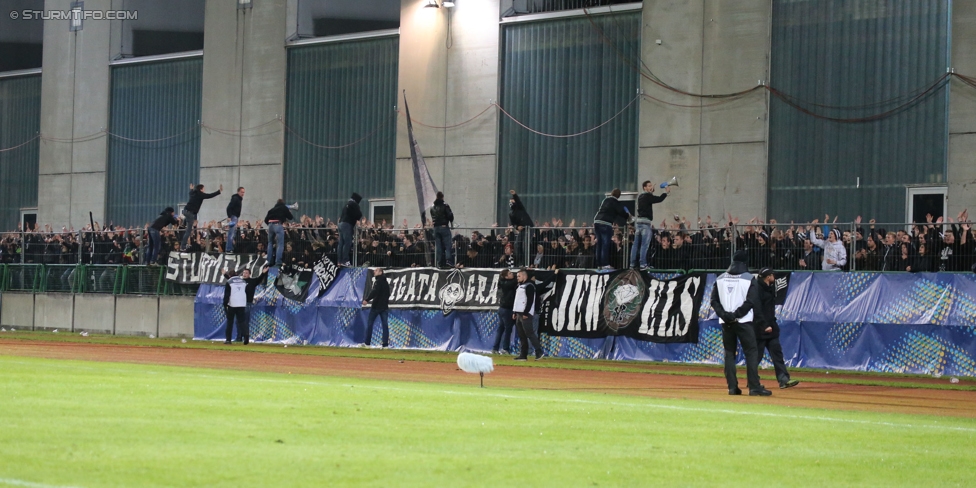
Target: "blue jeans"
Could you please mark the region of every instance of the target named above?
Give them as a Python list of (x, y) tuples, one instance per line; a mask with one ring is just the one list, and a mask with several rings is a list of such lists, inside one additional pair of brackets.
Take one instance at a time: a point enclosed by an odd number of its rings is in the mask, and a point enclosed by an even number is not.
[(452, 244), (451, 230), (446, 226), (434, 226), (433, 231), (435, 242), (435, 263), (437, 267), (447, 267), (453, 265)]
[(492, 349), (494, 351), (502, 350), (507, 351), (511, 348), (511, 334), (515, 324), (515, 320), (513, 318), (513, 311), (510, 309), (499, 308), (497, 313), (500, 321), (499, 331)]
[(347, 222), (343, 222), (338, 225), (339, 233), (338, 255), (337, 256), (338, 264), (342, 264), (347, 262), (351, 262), (351, 256), (350, 256), (353, 240), (353, 225)]
[(635, 225), (634, 241), (632, 245), (630, 256), (630, 264), (633, 268), (638, 266), (638, 252), (639, 254), (639, 265), (642, 267), (648, 267), (647, 256), (647, 252), (653, 236), (653, 228), (649, 222), (637, 222)]
[(238, 217), (230, 217), (230, 221), (227, 233), (226, 248), (227, 253), (233, 252), (235, 235), (236, 235), (238, 221)]
[(381, 320), (382, 330), (382, 346), (387, 348), (389, 341), (388, 310), (379, 311), (375, 309), (371, 309), (368, 317), (368, 321), (365, 344), (369, 345), (371, 344), (372, 334), (375, 320), (378, 316)]
[(609, 266), (609, 255), (612, 244), (613, 229), (610, 225), (595, 223), (594, 226), (594, 231), (597, 237), (596, 252), (597, 267)]
[(185, 230), (181, 244), (181, 250), (186, 249), (189, 245), (189, 241), (191, 237), (194, 230), (194, 225), (197, 219), (197, 214), (184, 209), (182, 213), (185, 218)]
[(283, 256), (284, 244), (284, 231), (281, 223), (272, 223), (268, 225), (267, 259), (269, 262), (269, 266), (281, 265)]
[(158, 258), (162, 244), (160, 233), (160, 231), (154, 228), (150, 227), (148, 231), (150, 243), (150, 250), (147, 259), (147, 264), (155, 264)]

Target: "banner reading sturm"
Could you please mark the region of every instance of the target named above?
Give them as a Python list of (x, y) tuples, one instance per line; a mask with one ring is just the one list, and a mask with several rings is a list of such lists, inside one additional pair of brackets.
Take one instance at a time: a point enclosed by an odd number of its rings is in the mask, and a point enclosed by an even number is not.
[(705, 275), (689, 275), (667, 280), (658, 280), (634, 270), (626, 270), (620, 272), (604, 274), (587, 271), (561, 271), (562, 279), (558, 280), (556, 287), (544, 296), (548, 303), (543, 308), (546, 312), (540, 322), (540, 330), (552, 335), (588, 338), (597, 338), (612, 335), (624, 335), (647, 341), (693, 343), (698, 341), (699, 332), (698, 313), (704, 293)]
[(258, 276), (267, 262), (262, 255), (242, 254), (224, 254), (213, 256), (201, 253), (170, 253), (168, 260), (166, 274), (166, 280), (184, 284), (223, 284), (227, 281), (223, 276), (223, 270), (237, 270), (250, 269), (252, 276)]

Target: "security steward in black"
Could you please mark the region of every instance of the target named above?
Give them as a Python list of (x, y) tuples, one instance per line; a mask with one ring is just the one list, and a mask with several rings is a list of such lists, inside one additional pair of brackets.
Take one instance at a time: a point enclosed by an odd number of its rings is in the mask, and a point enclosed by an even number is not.
[[(774, 367), (777, 380), (781, 389), (792, 387), (798, 385), (799, 381), (791, 379), (785, 364), (782, 348), (779, 340), (780, 330), (777, 322), (775, 309), (777, 298), (774, 271), (769, 268), (763, 268), (756, 279), (758, 285), (755, 289), (759, 296), (758, 301), (761, 303), (753, 322), (755, 334), (757, 339), (757, 348), (760, 360), (767, 350)], [(752, 297), (750, 301), (757, 300), (757, 297)]]
[(371, 345), (373, 329), (376, 318), (380, 318), (382, 327), (382, 340), (381, 347), (386, 348), (389, 344), (389, 327), (388, 318), (389, 298), (391, 294), (391, 289), (381, 267), (373, 269), (374, 279), (370, 293), (363, 301), (363, 306), (372, 301), (372, 306), (367, 321), (368, 322), (365, 343), (366, 347)]

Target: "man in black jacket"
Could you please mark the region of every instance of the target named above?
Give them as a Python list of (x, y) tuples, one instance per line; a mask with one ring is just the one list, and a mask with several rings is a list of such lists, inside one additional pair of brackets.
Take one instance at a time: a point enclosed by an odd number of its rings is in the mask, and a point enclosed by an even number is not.
[(776, 304), (778, 292), (775, 283), (774, 271), (770, 268), (763, 268), (756, 279), (756, 286), (750, 288), (750, 293), (757, 295), (750, 298), (750, 302), (757, 302), (761, 304), (759, 309), (755, 309), (755, 317), (753, 322), (754, 330), (757, 340), (758, 357), (761, 361), (765, 351), (768, 351), (780, 388), (788, 388), (798, 385), (799, 381), (791, 379), (785, 364), (782, 348), (779, 340), (780, 330), (776, 318)]
[(183, 214), (185, 218), (185, 230), (181, 246), (185, 250), (188, 246), (198, 214), (204, 200), (216, 197), (222, 192), (222, 185), (220, 185), (218, 191), (210, 194), (204, 192), (205, 186), (201, 183), (191, 187), (188, 200), (183, 210)]
[(736, 371), (737, 342), (741, 344), (745, 355), (749, 392), (750, 396), (768, 396), (772, 393), (761, 384), (758, 372), (758, 351), (754, 330), (752, 324), (761, 305), (758, 301), (758, 285), (749, 272), (746, 263), (748, 254), (742, 249), (733, 254), (733, 261), (728, 270), (717, 278), (711, 295), (711, 304), (720, 321), (725, 352), (724, 370), (730, 395), (738, 395), (742, 393), (737, 384)]
[(513, 306), (513, 318), (516, 322), (516, 326), (520, 343), (520, 355), (514, 359), (521, 362), (527, 360), (530, 341), (535, 351), (535, 359), (540, 360), (544, 354), (540, 341), (534, 330), (533, 316), (536, 312), (536, 290), (534, 281), (529, 279), (527, 271), (523, 268), (517, 275), (519, 285), (516, 294)]
[(226, 208), (226, 213), (229, 220), (226, 241), (226, 253), (233, 253), (238, 221), (242, 211), (242, 201), (245, 194), (245, 187), (239, 187), (236, 192), (231, 198)]
[(382, 348), (387, 348), (389, 344), (389, 334), (388, 315), (389, 299), (391, 290), (382, 268), (375, 268), (373, 271), (374, 277), (371, 292), (363, 301), (364, 306), (372, 301), (372, 306), (368, 317), (367, 324), (366, 338), (364, 343), (367, 347), (371, 345), (372, 335), (374, 323), (377, 317), (381, 318), (382, 332)]
[(631, 268), (638, 268), (638, 263), (641, 269), (650, 268), (647, 259), (647, 250), (653, 239), (653, 211), (652, 206), (665, 200), (670, 193), (672, 186), (665, 186), (665, 194), (658, 196), (654, 195), (654, 184), (649, 180), (644, 182), (642, 186), (643, 192), (638, 198), (636, 212), (634, 241), (631, 248), (630, 261)]
[(354, 192), (344, 207), (341, 214), (338, 225), (340, 235), (337, 260), (340, 265), (347, 266), (351, 266), (351, 253), (353, 242), (354, 231), (358, 223), (363, 216), (359, 203), (361, 202), (362, 198), (359, 194)]
[(518, 283), (516, 278), (507, 268), (501, 271), (497, 290), (499, 307), (498, 310), (498, 315), (500, 323), (499, 330), (492, 350), (492, 354), (498, 354), (500, 351), (508, 355), (511, 342), (511, 333), (515, 323), (513, 316), (513, 311), (516, 292), (518, 288)]
[(149, 265), (156, 265), (162, 245), (162, 241), (160, 233), (166, 226), (173, 225), (178, 225), (178, 220), (174, 217), (175, 210), (171, 207), (167, 207), (151, 225), (148, 230), (150, 245), (150, 249), (147, 261)]
[(509, 215), (510, 225), (514, 228), (517, 233), (515, 244), (515, 252), (519, 265), (525, 265), (525, 258), (526, 252), (525, 248), (526, 238), (530, 232), (533, 222), (515, 190), (510, 190), (510, 210)]
[(454, 222), (454, 215), (449, 205), (445, 203), (443, 192), (438, 192), (435, 200), (430, 212), (433, 228), (433, 233), (435, 241), (435, 262), (437, 267), (441, 268), (454, 267), (454, 262), (452, 248), (452, 240), (451, 231), (449, 226)]
[(607, 271), (614, 269), (610, 264), (610, 253), (613, 235), (613, 226), (617, 225), (620, 229), (626, 226), (628, 215), (627, 210), (619, 200), (622, 191), (615, 188), (609, 196), (605, 198), (598, 212), (594, 218), (594, 232), (597, 238), (596, 254), (597, 266), (601, 269)]
[(289, 220), (294, 220), (293, 216), (290, 211), (289, 207), (285, 204), (283, 199), (278, 199), (276, 204), (266, 215), (265, 222), (268, 226), (268, 241), (266, 253), (269, 266), (279, 266), (283, 264), (282, 261), (285, 245), (284, 240), (284, 231), (283, 224)]

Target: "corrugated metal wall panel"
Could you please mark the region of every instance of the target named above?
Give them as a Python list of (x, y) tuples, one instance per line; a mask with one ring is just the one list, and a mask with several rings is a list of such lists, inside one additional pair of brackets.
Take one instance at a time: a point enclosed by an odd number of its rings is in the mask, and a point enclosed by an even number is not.
[(203, 66), (202, 58), (178, 60), (111, 67), (110, 133), (107, 185), (107, 221), (123, 225), (140, 225), (155, 218), (163, 208), (186, 202), (189, 184), (199, 180), (200, 153), (200, 136), (198, 123), (201, 119)]
[[(802, 101), (805, 106), (819, 114), (837, 118), (866, 117), (896, 108), (944, 75), (949, 63), (949, 4), (947, 0), (774, 0), (770, 85)], [(948, 124), (947, 119), (948, 88), (942, 85), (916, 104), (884, 120), (856, 123), (842, 123), (819, 119), (799, 111), (773, 96), (770, 111), (770, 130), (768, 198), (770, 219), (805, 221), (828, 213), (848, 222), (858, 215), (889, 222), (905, 220), (905, 185), (946, 182)], [(858, 176), (862, 187), (856, 188)]]
[[(288, 49), (286, 123), (290, 130), (286, 131), (284, 173), (284, 198), (301, 202), (303, 214), (317, 215), (336, 220), (352, 192), (358, 192), (364, 199), (394, 197), (396, 116), (399, 42), (398, 36), (320, 45)], [(362, 204), (364, 214), (369, 214), (365, 199)], [(316, 146), (349, 146), (337, 149)]]
[[(501, 104), (512, 116), (530, 127), (548, 134), (567, 135), (590, 129), (610, 119), (636, 98), (640, 84), (639, 61), (641, 12), (615, 14), (505, 25), (502, 32)], [(533, 219), (561, 218), (567, 226), (574, 217), (579, 223), (590, 222), (605, 194), (617, 186), (625, 191), (636, 191), (638, 144), (638, 103), (634, 103), (616, 119), (596, 131), (574, 138), (553, 138), (532, 133), (504, 116), (500, 116), (499, 145), (498, 223), (507, 223), (509, 189), (517, 189)], [(593, 23), (613, 42), (605, 41)]]
[(0, 150), (11, 149), (0, 152), (0, 231), (14, 230), (20, 219), (20, 208), (37, 207), (37, 201), (39, 166), (39, 139), (23, 144), (38, 135), (40, 128), (41, 102), (41, 75), (32, 75), (0, 80)]

